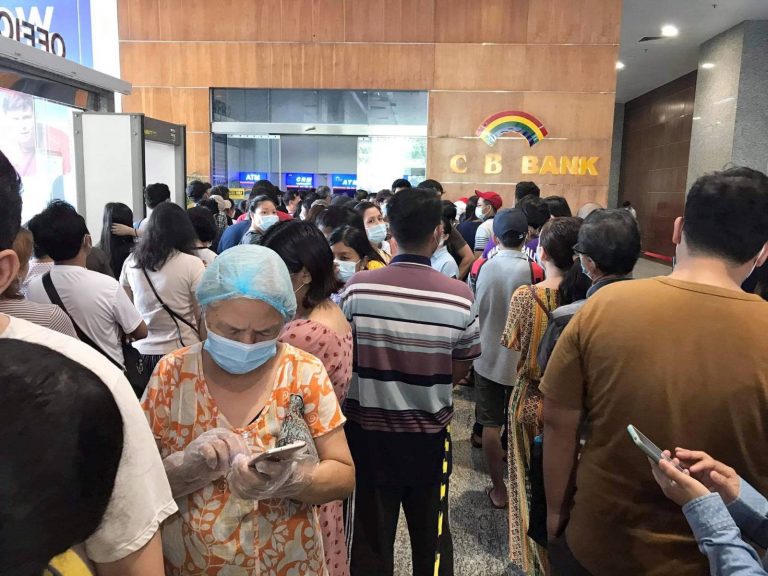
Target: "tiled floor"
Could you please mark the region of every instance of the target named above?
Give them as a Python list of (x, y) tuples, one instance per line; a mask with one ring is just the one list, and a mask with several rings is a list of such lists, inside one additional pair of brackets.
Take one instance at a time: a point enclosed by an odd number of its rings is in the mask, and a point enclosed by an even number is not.
[[(503, 576), (519, 574), (507, 561), (507, 524), (506, 511), (491, 509), (484, 491), (489, 482), (482, 451), (470, 447), (469, 438), (474, 418), (473, 389), (462, 387), (455, 390), (454, 399), (455, 413), (452, 426), (452, 434), (454, 442), (454, 466), (449, 496), (455, 559), (455, 576)], [(396, 545), (396, 576), (411, 576), (410, 546), (402, 514)], [(634, 272), (635, 278), (646, 278), (669, 274), (671, 267), (651, 260), (639, 260)]]

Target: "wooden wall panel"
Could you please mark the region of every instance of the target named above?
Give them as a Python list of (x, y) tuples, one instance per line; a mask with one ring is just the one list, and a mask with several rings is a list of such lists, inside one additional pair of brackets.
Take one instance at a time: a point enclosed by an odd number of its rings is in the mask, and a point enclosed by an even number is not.
[(625, 109), (623, 148), (619, 189), (619, 203), (629, 200), (637, 210), (645, 250), (669, 256), (674, 255), (674, 246), (671, 241), (672, 225), (676, 217), (682, 215), (685, 198), (696, 76), (693, 72), (627, 103)]
[(350, 42), (407, 42), (430, 43), (434, 42), (434, 22), (435, 4), (441, 0), (344, 0), (345, 8), (345, 41)]
[(611, 45), (521, 45), (437, 44), (435, 48), (435, 89), (459, 90), (471, 87), (476, 90), (542, 91), (597, 92), (615, 92), (615, 62), (619, 47)]
[(456, 43), (525, 43), (529, 10), (534, 9), (537, 1), (521, 0), (440, 0), (438, 8), (435, 12), (435, 42)]
[[(522, 109), (540, 117), (550, 131), (550, 137), (531, 151), (541, 156), (544, 151), (583, 155), (599, 151), (607, 172), (616, 75), (614, 67), (619, 37), (621, 0), (336, 0), (118, 0), (122, 76), (136, 86), (134, 94), (124, 99), (125, 109), (188, 125), (188, 165), (190, 174), (208, 174), (210, 167), (209, 87), (258, 88), (431, 90), (429, 129), (429, 175), (456, 181), (455, 175), (445, 172), (448, 159), (461, 146), (479, 155), (492, 150), (473, 136), (478, 124), (489, 114), (506, 109)], [(537, 178), (547, 190), (564, 190), (578, 202), (606, 196), (602, 172), (597, 180)], [(652, 157), (664, 169), (672, 169), (685, 152), (673, 134), (690, 120), (669, 120), (663, 133), (667, 153)], [(480, 173), (457, 185), (460, 190), (493, 185), (507, 194), (520, 174), (489, 178)], [(500, 141), (499, 147), (515, 151), (504, 160), (517, 165), (526, 149), (523, 141)], [(630, 137), (642, 146), (652, 137), (645, 122)], [(648, 118), (677, 110), (649, 107), (645, 113)]]
[[(434, 65), (434, 49), (432, 44), (317, 44), (295, 43), (125, 43), (121, 47), (122, 69), (132, 71), (131, 75), (126, 77), (137, 86), (216, 87), (334, 88), (379, 88), (399, 90), (423, 89), (432, 84)], [(162, 61), (162, 66), (146, 66), (151, 61)]]
[(619, 44), (621, 23), (621, 0), (582, 0), (575, 2), (571, 0), (537, 0), (528, 11), (527, 32), (526, 42), (533, 44)]
[(192, 179), (197, 178), (207, 180), (210, 178), (210, 155), (211, 137), (209, 132), (202, 132), (198, 133), (187, 133), (187, 178)]
[(598, 94), (558, 92), (454, 92), (432, 91), (430, 95), (430, 115), (429, 134), (433, 137), (453, 136), (458, 137), (473, 136), (484, 119), (490, 115), (505, 110), (519, 110), (528, 112), (540, 120), (548, 130), (550, 138), (604, 139), (612, 131), (614, 94)]
[(210, 116), (209, 90), (205, 88), (135, 88), (130, 96), (124, 97), (122, 106), (124, 112), (141, 112), (149, 116), (174, 123), (185, 124), (188, 131), (199, 132), (208, 132), (210, 128), (209, 120)]

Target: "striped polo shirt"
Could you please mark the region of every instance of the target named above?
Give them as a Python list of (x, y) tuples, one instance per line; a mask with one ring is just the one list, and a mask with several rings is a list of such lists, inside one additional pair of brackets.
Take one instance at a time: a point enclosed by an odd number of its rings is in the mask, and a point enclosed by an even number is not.
[(342, 296), (341, 307), (353, 327), (354, 343), (354, 371), (345, 405), (345, 416), (366, 431), (405, 433), (439, 433), (446, 428), (453, 414), (452, 387), (452, 361), (457, 360), (472, 360), (480, 355), (479, 323), (471, 292), (465, 284), (450, 278), (431, 268), (430, 258), (412, 255), (398, 255), (387, 268), (357, 274), (350, 280)]

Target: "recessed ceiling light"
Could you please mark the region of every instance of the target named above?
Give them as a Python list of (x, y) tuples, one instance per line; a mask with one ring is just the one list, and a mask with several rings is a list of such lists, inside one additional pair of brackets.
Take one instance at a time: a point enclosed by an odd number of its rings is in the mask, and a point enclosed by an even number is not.
[(625, 64), (621, 61), (617, 61), (615, 65), (616, 70), (622, 70), (625, 68)]
[(701, 117), (699, 116), (695, 116), (691, 119), (696, 120), (701, 120)]
[(670, 24), (662, 26), (661, 31), (662, 36), (667, 37), (674, 37), (678, 36), (679, 32), (678, 28), (673, 25)]
[(701, 64), (701, 68), (704, 69), (711, 69), (715, 67), (715, 64), (710, 62), (705, 62)]

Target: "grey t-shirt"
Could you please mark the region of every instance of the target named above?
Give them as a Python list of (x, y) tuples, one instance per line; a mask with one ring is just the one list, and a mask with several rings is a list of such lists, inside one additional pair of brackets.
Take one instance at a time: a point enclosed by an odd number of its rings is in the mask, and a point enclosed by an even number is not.
[(505, 327), (510, 301), (517, 288), (531, 283), (531, 269), (527, 258), (521, 251), (501, 250), (482, 267), (478, 276), (476, 294), (476, 303), (479, 313), (482, 356), (474, 361), (474, 367), (476, 372), (487, 379), (506, 386), (513, 386), (516, 382), (517, 364), (521, 354), (500, 345), (502, 333)]

